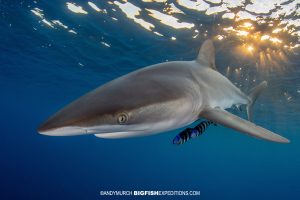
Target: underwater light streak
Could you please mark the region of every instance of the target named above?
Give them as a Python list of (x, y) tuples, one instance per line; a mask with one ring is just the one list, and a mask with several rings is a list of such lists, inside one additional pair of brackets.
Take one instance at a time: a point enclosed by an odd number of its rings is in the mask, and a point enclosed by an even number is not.
[(152, 2), (156, 2), (161, 3), (167, 2), (167, 0), (141, 0), (144, 2), (148, 2), (148, 3)]
[(282, 43), (282, 41), (281, 40), (277, 38), (272, 38), (272, 36), (269, 40), (273, 42), (274, 43)]
[(249, 22), (245, 22), (242, 26), (242, 27), (251, 28), (253, 27), (253, 24)]
[(184, 12), (175, 6), (174, 3), (169, 4), (169, 7), (164, 8), (163, 11), (167, 13), (169, 15), (176, 13), (179, 14), (184, 14)]
[(268, 35), (263, 35), (262, 37), (261, 35), (261, 40), (266, 40), (270, 39), (270, 36)]
[(141, 10), (140, 8), (132, 4), (133, 3), (126, 2), (123, 4), (117, 1), (114, 1), (114, 4), (118, 6), (122, 11), (123, 12), (125, 13), (128, 18), (133, 20), (133, 21), (137, 23), (149, 31), (155, 27), (154, 25), (140, 18), (138, 18), (136, 17), (140, 15)]
[(68, 32), (75, 34), (77, 34), (77, 32), (73, 30), (69, 30)]
[(102, 44), (107, 47), (111, 47), (112, 46), (107, 43), (102, 41), (101, 44)]
[(186, 28), (189, 29), (195, 26), (194, 25), (194, 24), (183, 22), (178, 22), (179, 19), (176, 18), (172, 16), (165, 14), (162, 13), (158, 11), (151, 9), (145, 9), (151, 13), (149, 15), (154, 18), (159, 20), (160, 22), (164, 24), (172, 27), (176, 29)]
[(282, 32), (282, 29), (281, 28), (277, 28), (273, 30), (272, 33), (277, 33)]
[(67, 2), (66, 1), (67, 8), (71, 11), (75, 13), (82, 14), (88, 14), (88, 12), (84, 10), (81, 6), (77, 6), (75, 3)]
[(235, 14), (233, 13), (226, 13), (222, 15), (223, 20), (224, 19), (228, 18), (226, 19), (231, 19), (231, 20), (235, 18)]
[(44, 18), (43, 10), (42, 10), (38, 8), (35, 8), (31, 10), (31, 12), (42, 19)]
[(42, 19), (42, 22), (49, 26), (49, 27), (54, 28), (54, 27), (51, 22), (45, 19)]
[(94, 10), (98, 12), (102, 12), (102, 10), (96, 5), (92, 2), (88, 2), (88, 3)]
[(194, 10), (201, 11), (205, 11), (210, 7), (209, 4), (201, 0), (192, 1), (188, 0), (177, 0), (177, 3), (181, 6)]
[(154, 31), (153, 33), (157, 35), (163, 37), (161, 36), (165, 36), (164, 35), (158, 32)]
[(236, 30), (236, 34), (239, 36), (248, 36), (249, 32), (241, 30)]
[(219, 40), (223, 40), (224, 38), (224, 36), (220, 35), (218, 35), (217, 38)]
[(52, 23), (58, 25), (63, 28), (66, 29), (68, 29), (68, 26), (64, 25), (61, 21), (57, 20), (52, 20)]
[(205, 13), (207, 15), (211, 15), (220, 13), (225, 11), (229, 11), (227, 7), (223, 4), (224, 5), (218, 6), (216, 6), (208, 8)]

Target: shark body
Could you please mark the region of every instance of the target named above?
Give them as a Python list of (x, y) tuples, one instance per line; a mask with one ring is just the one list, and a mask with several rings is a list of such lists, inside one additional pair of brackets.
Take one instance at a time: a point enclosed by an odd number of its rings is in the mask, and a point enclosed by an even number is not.
[(251, 119), (252, 114), (251, 109), (257, 97), (267, 85), (265, 81), (250, 91), (250, 95), (246, 95), (241, 91), (224, 76), (217, 71), (215, 64), (215, 56), (213, 44), (210, 40), (206, 40), (203, 44), (196, 59), (192, 61), (178, 61), (161, 63), (143, 68), (111, 81), (99, 87), (76, 100), (57, 112), (38, 128), (38, 132), (45, 135), (58, 136), (94, 134), (95, 136), (103, 138), (119, 138), (150, 135), (175, 129), (188, 125), (201, 118), (205, 118), (214, 122), (250, 135), (275, 142), (288, 143), (289, 140), (281, 136), (230, 113), (225, 110), (235, 105), (247, 105), (248, 118)]

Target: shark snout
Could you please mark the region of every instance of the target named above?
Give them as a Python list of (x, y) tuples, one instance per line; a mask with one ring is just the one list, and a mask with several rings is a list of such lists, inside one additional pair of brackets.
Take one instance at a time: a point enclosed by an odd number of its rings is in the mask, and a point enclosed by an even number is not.
[(61, 117), (63, 116), (67, 116), (63, 113), (61, 114), (55, 115), (49, 118), (49, 119), (39, 126), (37, 130), (38, 132), (39, 133), (43, 135), (54, 136), (68, 136), (81, 135), (86, 134), (86, 129), (73, 122), (71, 121), (73, 120), (63, 120), (65, 119)]
[(68, 136), (83, 135), (87, 133), (86, 129), (85, 129), (81, 127), (73, 127), (71, 126), (55, 128), (47, 128), (43, 125), (39, 127), (37, 131), (41, 134), (43, 135), (54, 136)]

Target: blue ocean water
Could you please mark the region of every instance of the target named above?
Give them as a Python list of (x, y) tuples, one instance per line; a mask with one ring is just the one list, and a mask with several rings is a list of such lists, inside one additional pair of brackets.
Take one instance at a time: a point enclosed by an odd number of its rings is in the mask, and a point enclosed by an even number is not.
[[(237, 66), (242, 68), (240, 73), (228, 73), (228, 77), (245, 91), (256, 85), (255, 81), (249, 82), (250, 78), (259, 81), (265, 79), (271, 84), (267, 91), (258, 100), (254, 108), (255, 122), (290, 139), (291, 144), (278, 144), (256, 139), (221, 126), (212, 127), (203, 135), (180, 146), (173, 145), (172, 140), (182, 129), (147, 137), (112, 140), (100, 139), (93, 136), (59, 137), (49, 137), (37, 134), (36, 128), (51, 115), (68, 103), (89, 91), (113, 79), (145, 66), (165, 61), (194, 59), (202, 42), (211, 35), (193, 38), (190, 30), (167, 27), (149, 16), (143, 18), (153, 23), (163, 36), (156, 35), (126, 17), (115, 5), (102, 1), (94, 1), (101, 9), (107, 9), (107, 14), (94, 13), (85, 1), (73, 1), (89, 12), (85, 15), (76, 14), (67, 9), (66, 1), (20, 1), (0, 0), (1, 11), (0, 24), (0, 111), (1, 134), (0, 145), (0, 199), (125, 199), (117, 196), (110, 197), (98, 195), (100, 191), (111, 190), (191, 190), (202, 191), (200, 196), (184, 196), (144, 197), (140, 198), (173, 199), (274, 199), (300, 199), (300, 130), (299, 125), (300, 113), (300, 62), (298, 52), (288, 53), (283, 68), (277, 67), (267, 72), (252, 65), (251, 58), (241, 58), (232, 52), (232, 43), (215, 40), (217, 52), (216, 62), (221, 74), (227, 74), (227, 66)], [(213, 33), (213, 25), (224, 22), (222, 18), (201, 15), (175, 4), (187, 13), (182, 19), (203, 23)], [(67, 30), (54, 24), (53, 19), (58, 19), (68, 26)], [(44, 18), (40, 18), (31, 11), (35, 8), (43, 10)], [(138, 1), (130, 1), (141, 8), (151, 5)], [(153, 8), (161, 9), (162, 3), (152, 3)], [(47, 19), (54, 28), (44, 23), (41, 19)], [(299, 19), (299, 13), (289, 20)], [(232, 111), (244, 118), (245, 114)], [(73, 29), (76, 34), (68, 31)]]

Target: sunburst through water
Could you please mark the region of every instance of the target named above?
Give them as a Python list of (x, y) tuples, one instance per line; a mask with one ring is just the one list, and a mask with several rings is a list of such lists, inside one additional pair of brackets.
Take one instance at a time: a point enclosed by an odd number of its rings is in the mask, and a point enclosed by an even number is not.
[(289, 26), (281, 21), (280, 19), (271, 19), (259, 18), (255, 21), (250, 21), (249, 19), (243, 20), (236, 19), (230, 26), (222, 28), (218, 31), (223, 34), (217, 36), (217, 39), (222, 40), (226, 39), (228, 40), (235, 41), (236, 45), (235, 49), (236, 49), (235, 53), (245, 59), (251, 59), (255, 65), (260, 70), (284, 70), (284, 66), (288, 63), (288, 58), (290, 54), (294, 54), (299, 46), (299, 38), (298, 34), (293, 26)]

